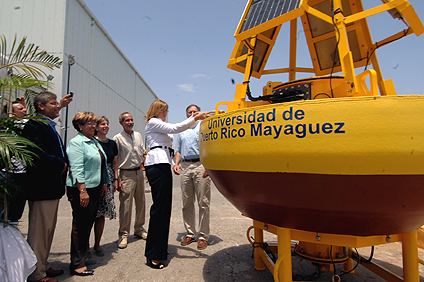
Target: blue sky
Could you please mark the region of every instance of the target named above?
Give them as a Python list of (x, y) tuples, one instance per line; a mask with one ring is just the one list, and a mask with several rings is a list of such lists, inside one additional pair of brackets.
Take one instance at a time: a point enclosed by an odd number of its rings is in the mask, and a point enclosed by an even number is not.
[[(160, 99), (166, 101), (170, 106), (168, 122), (175, 123), (185, 119), (185, 108), (192, 103), (198, 104), (205, 111), (213, 110), (219, 101), (233, 101), (236, 85), (231, 82), (242, 83), (243, 75), (226, 67), (235, 43), (234, 34), (248, 0), (186, 0), (182, 1), (164, 0), (151, 1), (141, 0), (84, 0), (88, 7)], [(398, 94), (424, 94), (423, 82), (424, 78), (424, 35), (418, 37), (411, 35), (396, 42), (380, 48), (377, 53), (385, 79), (393, 78)], [(399, 21), (392, 19), (388, 13), (369, 18), (369, 23), (374, 42), (380, 40), (404, 29), (405, 25)], [(284, 25), (267, 67), (287, 67), (287, 44), (285, 44)], [(264, 77), (259, 81), (252, 77), (252, 96), (262, 95), (261, 90), (268, 80), (285, 82), (289, 79), (286, 75)], [(298, 66), (311, 67), (309, 52), (306, 50), (305, 39), (300, 38), (298, 53), (306, 55), (298, 60)], [(424, 21), (424, 0), (410, 0), (420, 18)], [(380, 0), (364, 0), (364, 7), (371, 7), (382, 4)], [(383, 20), (386, 25), (382, 25)]]

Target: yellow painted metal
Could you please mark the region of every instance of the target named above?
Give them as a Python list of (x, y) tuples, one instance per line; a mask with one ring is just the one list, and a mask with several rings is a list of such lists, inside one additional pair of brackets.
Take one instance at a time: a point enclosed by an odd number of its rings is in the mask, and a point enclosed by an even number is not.
[(296, 79), (296, 65), (297, 45), (297, 19), (290, 21), (290, 48), (289, 75), (289, 80), (292, 81)]
[[(261, 257), (261, 254), (259, 253), (263, 252), (262, 249), (257, 246), (254, 245), (255, 249), (254, 248), (255, 256), (255, 267), (253, 267), (257, 270), (265, 270), (264, 261)], [(255, 240), (254, 244), (259, 244), (263, 243), (263, 231), (258, 228), (254, 228), (254, 235)], [(270, 267), (269, 265), (268, 268)]]
[[(334, 22), (335, 22), (338, 32), (336, 32), (336, 39), (338, 43), (338, 48), (342, 70), (343, 73), (346, 80), (352, 83), (352, 90), (353, 94), (358, 93), (358, 84), (356, 80), (352, 53), (350, 49), (346, 25), (343, 18), (343, 14), (335, 16)], [(334, 0), (334, 6), (335, 10), (343, 10), (342, 3), (341, 5), (341, 0)]]
[[(319, 17), (315, 17), (310, 13), (301, 16), (308, 47), (310, 52), (316, 75), (325, 75), (343, 70), (346, 80), (353, 82), (354, 72), (352, 69), (365, 66), (368, 62), (367, 57), (370, 54), (369, 49), (372, 44), (371, 36), (365, 19), (359, 19), (354, 23), (347, 24), (346, 21), (351, 14), (357, 13), (363, 10), (361, 1), (357, 0), (343, 1), (335, 2), (334, 11), (343, 11), (334, 15), (334, 22), (328, 22), (329, 15), (331, 15), (331, 11), (329, 1), (316, 1), (310, 2), (311, 8), (307, 9), (309, 12), (316, 9), (320, 9), (325, 11), (327, 18)], [(340, 57), (343, 69), (340, 68), (338, 57)], [(338, 55), (336, 57), (334, 53), (338, 47)], [(341, 35), (340, 41), (336, 39)], [(354, 54), (347, 55), (352, 52)], [(335, 58), (334, 65), (332, 63)]]
[[(375, 70), (371, 69), (367, 70), (366, 70), (358, 75), (356, 78), (357, 78), (356, 82), (358, 86), (358, 90), (355, 94), (359, 96), (378, 96), (378, 89), (377, 74)], [(368, 77), (370, 80), (370, 88), (367, 87), (366, 80)], [(356, 95), (351, 95), (354, 96)]]
[[(419, 260), (418, 256), (417, 231), (401, 234), (393, 234), (389, 236), (356, 236), (319, 233), (284, 228), (253, 220), (253, 226), (255, 230), (255, 244), (263, 243), (263, 231), (277, 235), (278, 247), (278, 259), (275, 265), (270, 261), (269, 256), (262, 250), (257, 253), (255, 247), (255, 267), (257, 263), (256, 260), (263, 260), (262, 267), (264, 262), (274, 276), (274, 281), (288, 282), (292, 282), (291, 240), (324, 246), (324, 249), (327, 245), (338, 246), (344, 246), (349, 248), (348, 256), (352, 259), (343, 265), (344, 271), (353, 273), (353, 260), (358, 261), (363, 266), (388, 281), (395, 282), (401, 281), (410, 282), (419, 282), (419, 271), (418, 266)], [(385, 244), (389, 244), (402, 241), (403, 275), (403, 279), (385, 268), (367, 259), (357, 255), (351, 248), (357, 248), (375, 246)]]
[(329, 270), (333, 264), (342, 264), (347, 262), (348, 258), (347, 254), (344, 254), (343, 246), (336, 246), (321, 244), (312, 243), (304, 242), (299, 242), (294, 251), (297, 255), (303, 259), (322, 264)]
[(392, 80), (391, 79), (387, 80), (384, 80), (383, 77), (381, 70), (380, 65), (377, 58), (377, 56), (374, 52), (371, 56), (371, 61), (375, 70), (377, 74), (377, 80), (380, 91), (381, 96), (393, 95), (397, 94)]
[(424, 33), (424, 27), (412, 6), (406, 0), (404, 4), (399, 10), (408, 22), (411, 27), (416, 35), (419, 36)]
[[(401, 235), (397, 234), (390, 235), (384, 236), (379, 235), (373, 236), (360, 236), (342, 235), (322, 233), (317, 233), (298, 230), (291, 229), (291, 234), (294, 240), (328, 245), (345, 246), (353, 248), (360, 248), (370, 246), (379, 245), (397, 242), (401, 241)], [(319, 241), (317, 238), (319, 234)]]
[(249, 81), (250, 77), (250, 74), (252, 70), (253, 66), (254, 53), (257, 41), (256, 36), (249, 39), (245, 40), (245, 43), (248, 48), (248, 51), (246, 61), (246, 70), (245, 74), (244, 81), (245, 82)]
[[(243, 40), (237, 42), (234, 48), (230, 59), (227, 67), (234, 70), (260, 78), (263, 74), (266, 63), (269, 57), (278, 35), (281, 28), (281, 24), (269, 30), (264, 31), (264, 32)], [(250, 43), (253, 37), (258, 41), (257, 46), (254, 51), (254, 61), (258, 62), (253, 68), (249, 66), (247, 61), (249, 49), (252, 47)], [(246, 68), (252, 68), (252, 72), (248, 72)]]
[(215, 110), (216, 114), (218, 114), (220, 110), (229, 111), (251, 107), (262, 105), (267, 105), (271, 104), (269, 102), (261, 101), (256, 101), (254, 102), (250, 101), (246, 101), (245, 96), (246, 98), (246, 93), (248, 85), (247, 83), (241, 84), (238, 83), (236, 86), (236, 89), (234, 101), (223, 101), (216, 104), (216, 108)]
[(299, 67), (295, 67), (294, 69), (290, 68), (281, 68), (264, 70), (262, 73), (264, 75), (275, 74), (288, 73), (292, 70), (294, 70), (296, 74), (297, 73), (314, 73), (314, 69), (313, 68)]
[(407, 175), (424, 174), (424, 166), (422, 162), (424, 155), (424, 123), (422, 123), (422, 110), (424, 106), (424, 95), (400, 95), (325, 99), (280, 103), (234, 110), (208, 118), (200, 124), (200, 157), (206, 169), (238, 171), (275, 172), (333, 174), (358, 175)]
[[(414, 33), (418, 36), (424, 32), (424, 27), (413, 8), (407, 0), (392, 0), (364, 11), (361, 0), (334, 0), (335, 10), (340, 7), (343, 13), (336, 13), (333, 20), (331, 13), (319, 10), (329, 6), (329, 0), (302, 0), (298, 8), (241, 33), (248, 12), (254, 0), (250, 0), (247, 5), (234, 36), (237, 40), (228, 64), (228, 68), (259, 78), (265, 74), (289, 73), (289, 79), (294, 80), (297, 72), (310, 72), (316, 75), (325, 75), (342, 71), (347, 82), (351, 82), (351, 91), (354, 95), (360, 91), (356, 83), (359, 78), (355, 74), (355, 68), (362, 67), (371, 62), (377, 74), (377, 82), (381, 95), (396, 95), (392, 81), (383, 79), (375, 52), (375, 48), (382, 45), (373, 44), (366, 18), (383, 12), (397, 10), (402, 16), (408, 28), (404, 31), (381, 41), (381, 43), (389, 42), (395, 37), (404, 36)], [(272, 69), (265, 69), (266, 63), (272, 50), (281, 27), (285, 22), (291, 22), (290, 35), (290, 54), (289, 67)], [(295, 65), (296, 49), (297, 36), (293, 33), (297, 28), (295, 23), (300, 16), (303, 26), (312, 61), (313, 68), (300, 67)], [(255, 65), (249, 65), (246, 54), (251, 38), (257, 37), (261, 45), (255, 49)], [(334, 66), (328, 65), (323, 69), (321, 60), (330, 60), (324, 56), (333, 56), (328, 48), (338, 48), (337, 53), (341, 61)], [(326, 32), (317, 36), (312, 34), (316, 27), (323, 28), (325, 24), (329, 25), (323, 30), (330, 28), (330, 32)], [(336, 37), (340, 39), (336, 45)]]
[(282, 82), (268, 81), (268, 83), (263, 88), (263, 95), (272, 95), (273, 90), (277, 88), (276, 87), (283, 84)]
[[(350, 256), (349, 259), (344, 265), (343, 263), (343, 270), (344, 272), (348, 272), (352, 274), (356, 272), (352, 269), (354, 269), (353, 261)], [(351, 249), (347, 249), (350, 251), (351, 251)]]
[[(397, 96), (393, 81), (383, 77), (375, 50), (381, 46), (413, 33), (418, 36), (424, 33), (424, 26), (407, 0), (383, 0), (383, 4), (367, 10), (363, 9), (362, 0), (333, 0), (334, 11), (328, 10), (329, 0), (302, 0), (298, 8), (241, 33), (248, 12), (254, 0), (249, 0), (235, 34), (236, 42), (227, 67), (245, 74), (244, 84), (237, 84), (234, 101), (221, 102), (216, 105), (216, 114), (224, 107), (227, 112), (209, 118), (201, 123), (200, 136), (200, 156), (205, 167), (212, 170), (360, 175), (424, 175), (422, 160), (424, 156), (424, 125), (421, 121), (421, 110), (424, 106), (424, 97), (416, 95), (406, 96)], [(278, 236), (278, 259), (275, 266), (264, 250), (255, 247), (255, 269), (262, 270), (265, 264), (273, 273), (276, 281), (292, 281), (291, 240), (297, 240), (314, 249), (309, 259), (321, 252), (328, 251), (328, 246), (349, 247), (349, 259), (342, 265), (345, 271), (352, 269), (354, 259), (388, 281), (419, 281), (417, 244), (416, 231), (388, 236), (356, 236), (316, 233), (278, 227), (254, 221), (255, 243), (263, 242), (263, 229)], [(264, 74), (288, 73), (293, 87), (309, 83), (311, 100), (272, 104), (266, 101), (245, 101), (251, 76), (259, 78)], [(351, 248), (356, 248), (390, 243), (402, 241), (404, 279), (371, 262), (361, 260)], [(387, 11), (393, 14), (400, 13), (407, 28), (374, 44), (365, 18)], [(290, 21), (289, 67), (266, 69), (266, 65), (282, 25)], [(297, 18), (301, 19), (312, 61), (313, 68), (297, 66)], [(296, 82), (296, 73), (309, 72), (316, 76), (331, 75), (327, 80)], [(263, 96), (270, 95), (281, 87), (282, 82), (269, 82), (263, 89)], [(373, 67), (357, 74), (355, 69), (369, 65)], [(343, 77), (332, 77), (333, 73), (342, 71)], [(272, 154), (273, 158), (264, 157)]]
[[(333, 24), (332, 19), (332, 17), (312, 7), (315, 5), (307, 3), (310, 5), (305, 5), (304, 8), (305, 12), (306, 12), (309, 14), (321, 19), (329, 24)], [(318, 3), (323, 1), (313, 1)]]
[[(359, 96), (378, 96), (378, 90), (377, 79), (375, 70), (367, 70), (358, 75), (359, 91), (357, 94), (352, 93), (350, 83), (347, 83), (343, 77), (339, 76), (327, 77), (326, 81), (323, 77), (304, 79), (297, 81), (293, 81), (287, 86), (295, 86), (314, 81), (313, 91), (311, 95), (311, 99), (350, 97)], [(268, 105), (271, 103), (264, 101), (246, 101), (246, 95), (248, 83), (241, 84), (237, 84), (234, 101), (222, 101), (216, 104), (216, 114), (218, 114), (220, 110), (229, 111), (263, 105)], [(279, 86), (284, 84), (281, 82), (275, 82), (269, 81), (263, 88), (263, 95), (271, 95), (273, 91), (280, 88)], [(371, 90), (368, 89), (368, 82), (371, 86)], [(369, 78), (369, 82), (365, 81)], [(226, 105), (226, 108), (221, 108)]]
[(367, 262), (367, 258), (363, 258), (360, 254), (358, 258), (358, 255), (351, 249), (349, 249), (349, 256), (354, 260), (360, 264), (367, 269), (371, 271), (387, 281), (394, 282), (399, 282), (404, 281), (401, 277), (391, 272), (379, 265), (371, 261), (372, 262)]
[(277, 228), (278, 244), (278, 253), (279, 255), (273, 272), (275, 281), (292, 281), (292, 269), (291, 246), (291, 242), (290, 229), (282, 228)]
[(417, 234), (417, 230), (410, 232), (402, 234), (402, 245), (403, 263), (404, 277), (404, 281), (409, 282), (415, 282), (419, 281), (419, 266), (418, 249)]

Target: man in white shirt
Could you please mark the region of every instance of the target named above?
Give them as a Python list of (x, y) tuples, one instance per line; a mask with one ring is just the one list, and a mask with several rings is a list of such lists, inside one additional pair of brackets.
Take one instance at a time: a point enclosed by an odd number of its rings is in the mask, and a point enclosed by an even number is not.
[(132, 208), (133, 199), (134, 197), (136, 211), (135, 215), (134, 234), (137, 237), (145, 240), (147, 237), (147, 233), (143, 226), (145, 222), (145, 196), (144, 177), (142, 168), (143, 160), (143, 155), (145, 151), (141, 133), (133, 131), (134, 122), (131, 113), (125, 112), (119, 116), (119, 123), (123, 126), (123, 131), (112, 138), (117, 143), (118, 151), (118, 160), (119, 174), (122, 185), (119, 196), (120, 205), (119, 212), (119, 219), (120, 225), (118, 234), (119, 234), (118, 248), (127, 248), (128, 238), (130, 231)]

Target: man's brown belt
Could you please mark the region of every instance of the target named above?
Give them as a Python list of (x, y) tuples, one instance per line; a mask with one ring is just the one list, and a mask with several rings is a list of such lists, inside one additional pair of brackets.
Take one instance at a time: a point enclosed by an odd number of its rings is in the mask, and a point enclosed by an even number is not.
[(137, 171), (141, 169), (141, 166), (138, 167), (129, 169), (125, 169), (121, 168), (121, 170), (133, 171)]

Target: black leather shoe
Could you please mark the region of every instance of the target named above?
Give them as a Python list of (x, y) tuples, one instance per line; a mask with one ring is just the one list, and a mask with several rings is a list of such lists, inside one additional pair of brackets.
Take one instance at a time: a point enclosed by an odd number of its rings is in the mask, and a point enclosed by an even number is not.
[(85, 270), (81, 272), (76, 272), (75, 270), (71, 270), (71, 275), (84, 276), (94, 275), (94, 270), (90, 270), (88, 269), (86, 270)]

